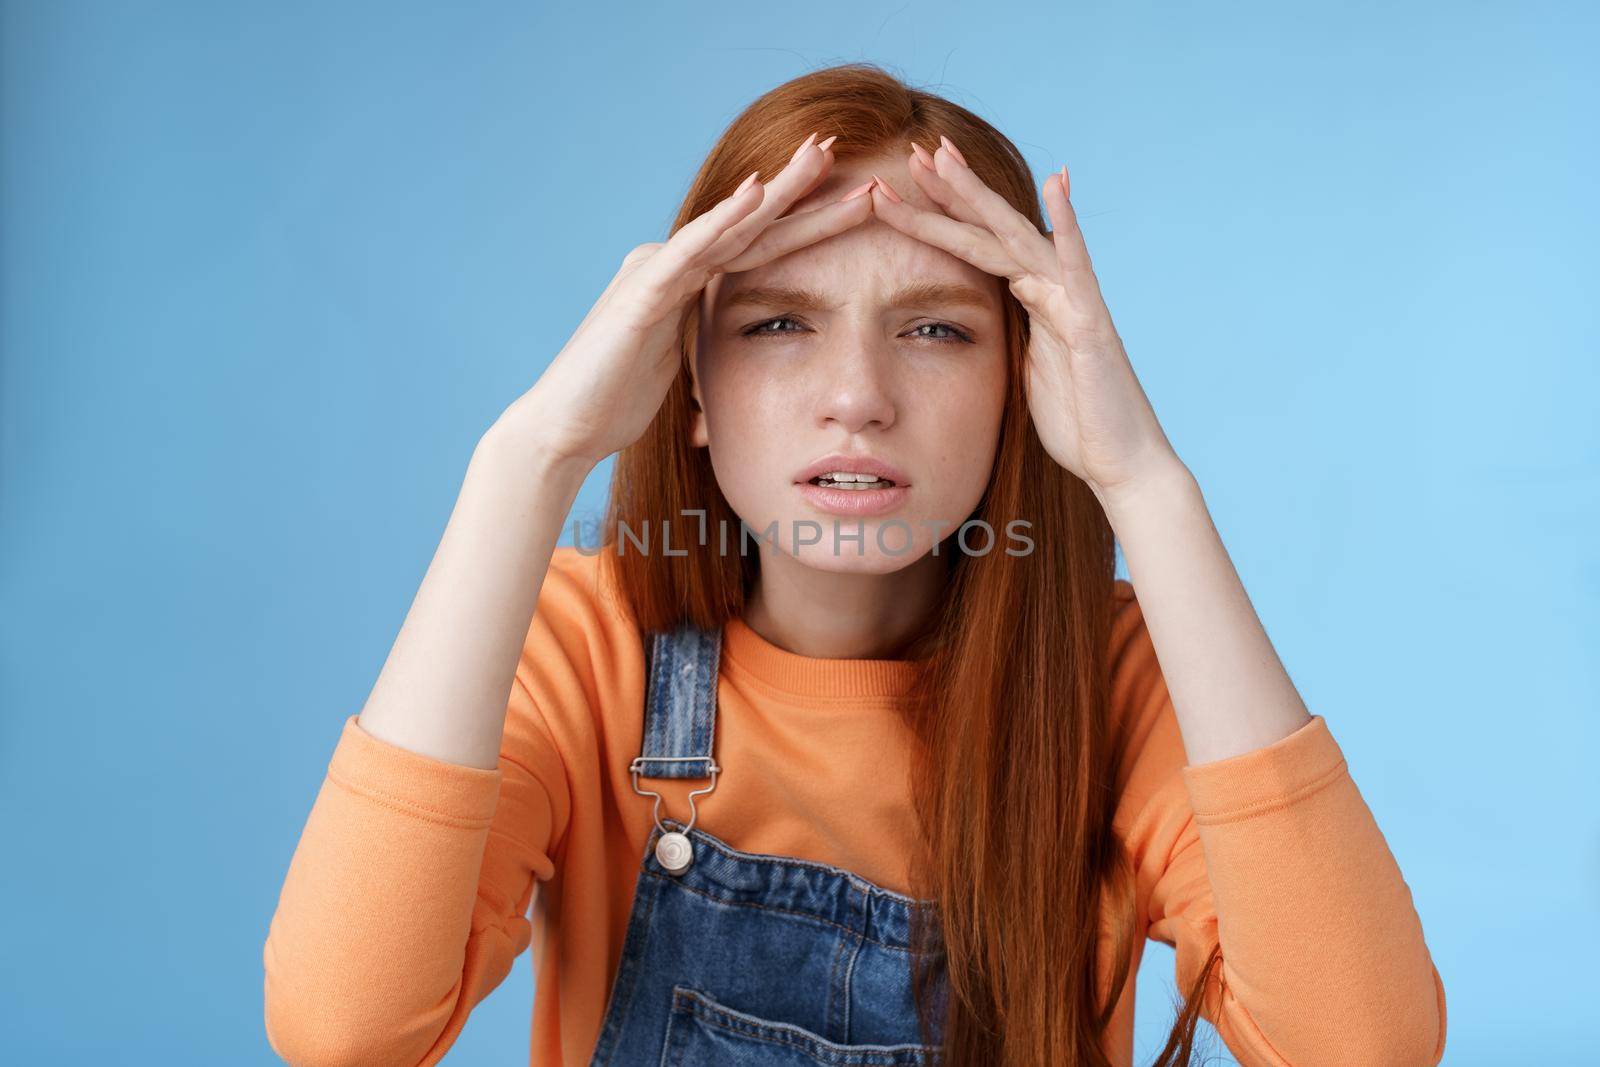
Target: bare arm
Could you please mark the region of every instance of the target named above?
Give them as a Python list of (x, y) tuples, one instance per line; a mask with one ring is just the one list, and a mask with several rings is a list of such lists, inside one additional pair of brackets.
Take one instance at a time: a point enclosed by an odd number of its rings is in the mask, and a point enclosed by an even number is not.
[(562, 524), (593, 463), (564, 455), (532, 426), (532, 392), (514, 404), (478, 442), (442, 539), (357, 723), (380, 740), (437, 759), (484, 769), (496, 768), (513, 675)]
[(1311, 717), (1268, 638), (1212, 522), (1200, 489), (1186, 467), (1174, 459), (1161, 475), (1116, 494), (1106, 494), (1107, 512), (1124, 553), (1180, 724), (1189, 761), (1198, 765), (1252, 751), (1285, 737), (1306, 724)]

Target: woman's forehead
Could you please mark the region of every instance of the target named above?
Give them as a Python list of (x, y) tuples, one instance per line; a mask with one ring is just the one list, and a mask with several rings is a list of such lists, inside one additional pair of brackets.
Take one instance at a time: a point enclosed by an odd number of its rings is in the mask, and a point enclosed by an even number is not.
[(717, 276), (716, 303), (727, 304), (732, 296), (748, 290), (802, 290), (826, 296), (836, 303), (887, 295), (902, 288), (908, 280), (934, 284), (965, 285), (993, 295), (992, 304), (998, 306), (997, 279), (947, 252), (901, 232), (878, 219), (870, 219), (851, 229), (831, 236), (747, 271)]
[(706, 288), (707, 311), (728, 307), (736, 297), (754, 290), (777, 292), (788, 290), (810, 294), (826, 306), (840, 307), (853, 303), (884, 304), (914, 281), (929, 287), (967, 288), (984, 294), (986, 306), (997, 313), (1000, 308), (1000, 280), (945, 250), (903, 233), (877, 217), (745, 271), (714, 276)]
[[(990, 306), (997, 311), (1000, 306), (999, 280), (943, 249), (900, 231), (874, 216), (841, 233), (826, 237), (747, 271), (715, 276), (704, 294), (711, 308), (726, 306), (729, 296), (752, 289), (801, 291), (822, 297), (830, 304), (887, 300), (891, 295), (903, 291), (908, 281), (969, 287), (990, 295)], [(903, 200), (922, 209), (943, 213), (914, 182), (904, 160), (887, 156), (839, 162), (818, 187), (784, 213), (790, 216), (823, 207), (875, 175), (890, 183)]]

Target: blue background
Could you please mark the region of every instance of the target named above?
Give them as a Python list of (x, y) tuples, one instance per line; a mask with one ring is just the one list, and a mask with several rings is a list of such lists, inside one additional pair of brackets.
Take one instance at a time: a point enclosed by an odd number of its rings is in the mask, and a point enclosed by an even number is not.
[[(1019, 143), (1040, 177), (1065, 161), (1097, 271), (1133, 361), (1179, 453), (1194, 471), (1267, 629), (1311, 708), (1327, 716), (1411, 886), (1450, 1001), (1448, 1064), (1575, 1063), (1593, 1052), (1593, 971), (1600, 928), (1600, 810), (1595, 783), (1600, 491), (1596, 314), (1596, 7), (1588, 4), (1359, 3), (966, 5), (931, 3), (536, 5), (39, 2), (4, 4), (0, 207), (0, 604), (0, 800), (7, 817), (0, 1000), (14, 1063), (273, 1063), (262, 1026), (261, 947), (284, 872), (345, 716), (361, 708), (436, 545), (477, 435), (542, 372), (632, 244), (661, 238), (698, 162), (731, 116), (758, 93), (816, 65), (876, 60), (975, 109)], [(474, 1017), (448, 1063), (511, 1063), (524, 1054), (532, 983), (528, 955)], [(1171, 951), (1153, 945), (1141, 976), (1140, 1062), (1170, 1020)], [(610, 462), (590, 478), (577, 510), (599, 509)]]

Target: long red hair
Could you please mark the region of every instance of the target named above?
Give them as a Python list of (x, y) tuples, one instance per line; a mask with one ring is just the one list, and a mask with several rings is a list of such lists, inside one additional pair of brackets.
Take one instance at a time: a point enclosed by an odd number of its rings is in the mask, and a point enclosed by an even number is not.
[[(1114, 574), (1114, 538), (1108, 520), (1087, 485), (1049, 458), (1033, 430), (1023, 390), (1028, 317), (1004, 286), (1009, 382), (997, 456), (986, 492), (973, 516), (1001, 532), (1012, 519), (1027, 518), (1034, 549), (1027, 555), (963, 553), (947, 543), (948, 592), (924, 634), (933, 650), (912, 701), (919, 740), (912, 794), (922, 830), (922, 850), (913, 863), (916, 895), (935, 904), (917, 920), (917, 974), (924, 1035), (940, 1024), (945, 1067), (1051, 1067), (1111, 1064), (1100, 1040), (1131, 972), (1134, 888), (1131, 864), (1112, 826), (1118, 769), (1108, 712), (1108, 661)], [(941, 97), (915, 89), (876, 65), (856, 63), (816, 70), (770, 90), (735, 117), (706, 158), (675, 217), (673, 231), (711, 208), (753, 171), (772, 177), (812, 131), (838, 135), (835, 159), (909, 153), (912, 140), (931, 148), (950, 135), (976, 173), (1043, 231), (1045, 227), (1030, 169), (1014, 145), (983, 119)], [(681, 331), (682, 369), (646, 435), (618, 455), (600, 540), (609, 573), (645, 632), (683, 623), (714, 629), (741, 613), (760, 561), (756, 552), (720, 551), (715, 533), (673, 556), (630, 551), (617, 534), (697, 525), (702, 510), (707, 531), (730, 530), (729, 544), (742, 548), (739, 520), (718, 489), (706, 450), (689, 445), (690, 367), (698, 321), (697, 301)], [(1204, 987), (1218, 953), (1214, 949), (1182, 1005), (1156, 1067), (1189, 1061)], [(950, 993), (942, 1021), (931, 1018), (927, 981), (942, 965)], [(1108, 988), (1097, 984), (1101, 929), (1106, 919), (1111, 954)]]

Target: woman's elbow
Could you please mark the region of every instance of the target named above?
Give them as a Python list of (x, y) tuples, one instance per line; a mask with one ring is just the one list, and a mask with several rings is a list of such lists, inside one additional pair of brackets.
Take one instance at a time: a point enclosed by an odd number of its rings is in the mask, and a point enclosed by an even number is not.
[(1425, 986), (1415, 990), (1406, 998), (1398, 998), (1388, 1005), (1382, 1019), (1368, 1029), (1360, 1062), (1408, 1067), (1431, 1067), (1441, 1062), (1444, 1051), (1446, 1023), (1444, 991), (1439, 973), (1430, 965), (1430, 977)]
[(329, 1012), (335, 998), (291, 993), (276, 987), (269, 978), (265, 986), (264, 1015), (266, 1037), (273, 1052), (290, 1067), (372, 1067), (379, 1064), (389, 1067), (394, 1065), (377, 1046), (370, 1028), (358, 1026)]

